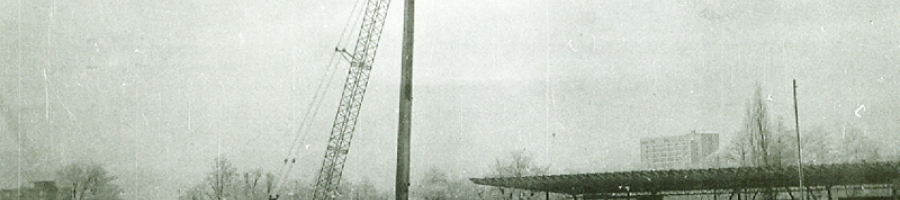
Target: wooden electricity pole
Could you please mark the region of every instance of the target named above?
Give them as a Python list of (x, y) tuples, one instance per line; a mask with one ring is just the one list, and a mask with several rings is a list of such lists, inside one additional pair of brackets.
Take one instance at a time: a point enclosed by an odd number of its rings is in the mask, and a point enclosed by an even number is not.
[(407, 200), (409, 191), (410, 168), (410, 135), (412, 98), (412, 72), (413, 56), (414, 0), (405, 0), (404, 23), (402, 45), (401, 78), (400, 92), (399, 113), (397, 163), (395, 194), (396, 200)]
[(797, 86), (795, 78), (793, 81), (793, 98), (794, 102), (795, 120), (795, 128), (797, 139), (797, 143), (798, 167), (799, 179), (800, 199), (805, 200), (804, 198), (803, 173), (802, 165), (801, 142), (801, 138), (799, 128), (799, 123), (798, 110), (796, 92)]

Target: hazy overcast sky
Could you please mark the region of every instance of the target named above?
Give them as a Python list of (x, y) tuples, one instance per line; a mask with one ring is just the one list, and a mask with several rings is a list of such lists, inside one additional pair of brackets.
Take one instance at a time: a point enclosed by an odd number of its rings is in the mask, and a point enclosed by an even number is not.
[[(745, 106), (757, 83), (770, 103), (772, 113), (792, 125), (791, 79), (797, 79), (801, 130), (817, 127), (834, 128), (848, 122), (897, 146), (900, 114), (900, 1), (791, 0), (541, 1), (501, 0), (493, 1), (421, 1), (416, 4), (412, 160), (413, 179), (433, 165), (460, 177), (485, 177), (495, 159), (524, 148), (555, 173), (625, 170), (639, 166), (639, 138), (683, 134), (694, 130), (730, 134), (740, 128)], [(175, 199), (180, 189), (198, 183), (212, 169), (214, 156), (225, 156), (241, 169), (259, 168), (275, 172), (296, 134), (295, 130), (320, 78), (327, 75), (327, 65), (355, 1), (286, 1), (227, 2), (207, 0), (114, 0), (50, 1), (0, 1), (0, 89), (0, 102), (7, 112), (0, 116), (0, 188), (16, 187), (18, 158), (24, 159), (23, 180), (49, 179), (60, 166), (81, 160), (104, 163), (119, 179), (128, 199)], [(402, 27), (402, 1), (393, 1), (344, 174), (350, 180), (368, 177), (385, 188), (393, 186)], [(320, 163), (346, 70), (346, 63), (337, 70), (308, 136), (295, 178), (311, 180)], [(21, 135), (12, 131), (18, 125)]]

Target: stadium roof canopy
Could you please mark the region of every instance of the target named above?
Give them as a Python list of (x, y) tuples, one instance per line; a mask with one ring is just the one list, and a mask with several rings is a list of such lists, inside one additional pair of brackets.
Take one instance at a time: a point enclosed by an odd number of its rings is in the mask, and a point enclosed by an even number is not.
[[(798, 185), (798, 171), (796, 166), (784, 166), (780, 167), (746, 167), (703, 169), (661, 170), (653, 170), (618, 172), (520, 177), (476, 178), (469, 179), (476, 184), (481, 185), (565, 194), (640, 193), (651, 193), (673, 191), (720, 190), (744, 188), (768, 188), (793, 187)], [(804, 186), (866, 185), (879, 184), (890, 184), (892, 178), (900, 178), (900, 162), (879, 162), (875, 163), (857, 163), (803, 166)]]

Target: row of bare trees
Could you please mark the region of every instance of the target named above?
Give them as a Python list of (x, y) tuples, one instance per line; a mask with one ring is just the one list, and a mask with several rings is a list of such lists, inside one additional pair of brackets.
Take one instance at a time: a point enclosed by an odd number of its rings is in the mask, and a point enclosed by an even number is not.
[[(706, 159), (705, 167), (728, 167), (739, 166), (750, 167), (796, 165), (797, 161), (801, 159), (797, 157), (797, 139), (795, 129), (788, 127), (781, 116), (774, 120), (766, 101), (763, 97), (760, 87), (757, 87), (747, 106), (744, 120), (741, 128), (734, 136), (727, 145), (716, 154)], [(819, 126), (801, 132), (802, 163), (809, 164), (848, 163), (856, 162), (877, 161), (882, 160), (881, 149), (883, 143), (862, 129), (847, 123), (827, 128)], [(743, 199), (776, 199), (778, 194), (773, 188), (768, 188), (758, 194), (754, 193)], [(740, 195), (741, 191), (734, 191)]]
[[(443, 171), (437, 168), (431, 168), (423, 177), (416, 188), (413, 188), (413, 196), (428, 200), (453, 200), (474, 199), (497, 200), (513, 200), (544, 199), (547, 194), (532, 191), (515, 189), (480, 186), (474, 184), (464, 177), (450, 177)], [(519, 150), (511, 153), (509, 156), (502, 159), (496, 159), (494, 164), (491, 166), (492, 170), (490, 176), (495, 177), (519, 177), (545, 175), (549, 174), (549, 166), (543, 166), (539, 164), (534, 160), (533, 156), (528, 154), (525, 150)], [(550, 194), (550, 199), (565, 199), (565, 197), (558, 194)]]
[(239, 172), (226, 158), (216, 158), (213, 171), (209, 173), (202, 184), (195, 185), (183, 193), (180, 199), (187, 200), (220, 200), (229, 199), (266, 200), (269, 194), (273, 194), (275, 185), (275, 176), (270, 173), (263, 173), (263, 171), (258, 169), (243, 172)]
[[(297, 180), (285, 181), (278, 187), (275, 174), (270, 173), (266, 173), (259, 169), (244, 171), (239, 171), (231, 162), (224, 158), (216, 158), (214, 167), (208, 174), (202, 183), (196, 185), (182, 192), (180, 200), (219, 200), (232, 199), (255, 200), (268, 200), (270, 196), (278, 195), (280, 200), (312, 199), (313, 189), (309, 183)], [(340, 199), (389, 199), (388, 193), (376, 189), (375, 185), (371, 183), (368, 179), (365, 179), (358, 183), (347, 183), (347, 180), (339, 189)], [(287, 193), (279, 194), (275, 189), (281, 189)]]
[[(182, 192), (180, 200), (219, 200), (230, 199), (265, 200), (270, 194), (275, 195), (276, 180), (273, 174), (255, 170), (241, 172), (226, 159), (217, 157), (215, 166), (202, 183), (194, 186)], [(416, 180), (411, 188), (411, 197), (430, 200), (495, 199), (543, 199), (545, 195), (523, 190), (507, 189), (478, 186), (469, 181), (466, 177), (451, 177), (444, 171), (433, 166), (420, 179)], [(539, 166), (525, 150), (512, 152), (506, 159), (497, 159), (493, 166), (492, 176), (503, 177), (516, 177), (540, 175), (548, 174), (548, 166)], [(344, 180), (338, 190), (340, 195), (337, 199), (360, 199), (387, 200), (393, 198), (393, 192), (383, 187), (377, 187), (368, 177), (357, 181)], [(299, 180), (284, 181), (280, 188), (288, 192), (280, 196), (279, 200), (312, 199), (313, 188), (311, 183)], [(559, 199), (564, 198), (551, 193), (552, 199)]]
[(123, 191), (113, 182), (118, 178), (109, 173), (102, 165), (95, 163), (77, 163), (68, 165), (57, 171), (57, 182), (59, 189), (57, 192), (57, 199), (88, 200), (114, 200), (121, 199), (119, 194)]
[[(706, 166), (716, 167), (735, 166), (771, 166), (796, 165), (798, 159), (796, 143), (797, 139), (795, 130), (787, 125), (781, 116), (774, 120), (758, 86), (756, 91), (748, 103), (743, 124), (741, 128), (730, 141), (728, 145), (717, 154), (708, 158)], [(801, 132), (802, 162), (810, 164), (819, 164), (876, 161), (883, 159), (881, 152), (884, 143), (864, 129), (851, 124), (844, 123), (829, 127), (817, 126)]]

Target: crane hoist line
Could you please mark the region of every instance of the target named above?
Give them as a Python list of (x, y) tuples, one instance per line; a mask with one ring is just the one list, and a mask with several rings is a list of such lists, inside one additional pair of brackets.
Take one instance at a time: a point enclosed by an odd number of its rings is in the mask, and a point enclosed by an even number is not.
[[(390, 0), (367, 0), (365, 6), (356, 43), (353, 48), (352, 53), (342, 49), (336, 49), (346, 59), (351, 63), (343, 87), (339, 105), (336, 113), (321, 167), (317, 175), (313, 198), (325, 200), (334, 199), (341, 194), (337, 193), (346, 161), (346, 157), (349, 152), (351, 143), (355, 130), (360, 109), (364, 98), (375, 57), (389, 7)], [(277, 199), (277, 196), (270, 196), (270, 199)]]

